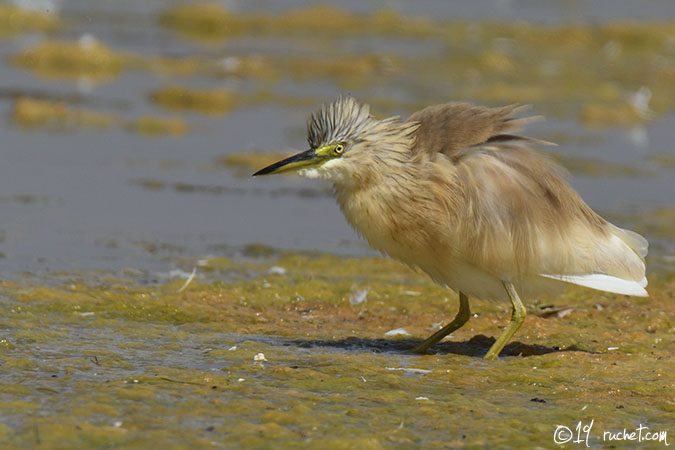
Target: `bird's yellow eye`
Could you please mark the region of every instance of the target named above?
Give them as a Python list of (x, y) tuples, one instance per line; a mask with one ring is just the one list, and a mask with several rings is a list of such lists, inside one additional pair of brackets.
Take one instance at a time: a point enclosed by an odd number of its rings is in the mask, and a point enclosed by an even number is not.
[(339, 155), (343, 153), (344, 151), (344, 147), (341, 143), (334, 148), (334, 153), (337, 155)]

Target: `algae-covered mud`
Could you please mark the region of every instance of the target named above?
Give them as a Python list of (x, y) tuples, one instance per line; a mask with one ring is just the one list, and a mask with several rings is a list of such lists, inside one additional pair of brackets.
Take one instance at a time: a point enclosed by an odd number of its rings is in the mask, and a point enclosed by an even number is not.
[(505, 305), (474, 300), (472, 320), (426, 356), (413, 356), (408, 350), (456, 312), (456, 296), (395, 262), (374, 258), (351, 259), (325, 255), (282, 254), (241, 262), (218, 258), (182, 262), (197, 265), (197, 275), (187, 284), (188, 272), (175, 273), (169, 282), (101, 274), (59, 274), (46, 278), (1, 283), (0, 288), (5, 313), (2, 318), (2, 393), (0, 438), (5, 448), (145, 448), (157, 446), (206, 448), (259, 447), (346, 448), (551, 447), (566, 436), (559, 426), (593, 425), (587, 437), (594, 448), (613, 445), (603, 433), (644, 427), (644, 434), (663, 441), (615, 442), (620, 447), (658, 448), (672, 442), (675, 380), (672, 369), (675, 278), (652, 276), (649, 300), (576, 290), (563, 296), (527, 302), (530, 316), (498, 362), (480, 360), (504, 325), (510, 309)]
[[(557, 448), (664, 448), (675, 441), (675, 376), (673, 370), (675, 319), (675, 19), (671, 0), (522, 4), (518, 2), (310, 2), (280, 1), (155, 2), (17, 1), (0, 4), (0, 285), (0, 448)], [(487, 104), (528, 103), (548, 121), (528, 126), (528, 135), (560, 144), (541, 149), (571, 172), (571, 183), (594, 209), (616, 224), (637, 231), (649, 239), (648, 273), (650, 298), (639, 299), (574, 288), (560, 297), (524, 299), (530, 315), (497, 362), (481, 359), (509, 319), (510, 305), (472, 299), (472, 320), (422, 357), (409, 350), (454, 317), (458, 296), (394, 261), (377, 257), (347, 225), (330, 196), (330, 185), (291, 176), (251, 180), (250, 173), (304, 147), (307, 113), (345, 92), (369, 103), (377, 116), (406, 115), (427, 105), (455, 100)]]

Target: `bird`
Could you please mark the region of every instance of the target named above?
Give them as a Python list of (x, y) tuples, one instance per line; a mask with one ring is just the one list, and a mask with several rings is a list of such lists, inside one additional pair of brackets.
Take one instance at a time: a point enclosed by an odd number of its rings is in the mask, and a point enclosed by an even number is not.
[(456, 102), (428, 106), (404, 120), (398, 116), (379, 119), (372, 114), (369, 106), (348, 95), (322, 106), (307, 119), (308, 149), (254, 172), (253, 177), (296, 170), (300, 176), (329, 180), (339, 207), (351, 226), (376, 250), (425, 273), (434, 281), (459, 293), (459, 308), (455, 318), (411, 351), (421, 354), (466, 323), (471, 317), (469, 298), (511, 302), (512, 313), (507, 325), (483, 357), (488, 360), (496, 359), (528, 314), (521, 299), (557, 293), (570, 284), (618, 294), (648, 297), (645, 261), (649, 242), (637, 233), (613, 225), (590, 208), (568, 182), (568, 172), (538, 151), (538, 146), (551, 143), (519, 134), (525, 125), (543, 118), (539, 116), (522, 116), (528, 105), (488, 107)]

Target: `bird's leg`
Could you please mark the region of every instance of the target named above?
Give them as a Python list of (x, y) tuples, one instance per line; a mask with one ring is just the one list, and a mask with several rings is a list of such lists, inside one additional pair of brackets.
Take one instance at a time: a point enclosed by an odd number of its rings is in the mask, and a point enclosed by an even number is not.
[(465, 324), (470, 319), (470, 310), (468, 297), (460, 291), (459, 293), (460, 305), (459, 310), (455, 318), (447, 325), (428, 338), (412, 350), (413, 353), (424, 354), (429, 348), (437, 343), (442, 339)]
[(521, 326), (526, 316), (527, 312), (512, 284), (512, 283), (504, 281), (503, 284), (512, 304), (512, 315), (509, 324), (489, 350), (483, 359), (491, 360), (496, 358), (513, 335)]

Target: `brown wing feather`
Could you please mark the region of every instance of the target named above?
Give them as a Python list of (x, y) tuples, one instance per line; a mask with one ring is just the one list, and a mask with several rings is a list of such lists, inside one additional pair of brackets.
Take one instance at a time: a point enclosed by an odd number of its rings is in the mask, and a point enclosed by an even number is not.
[(416, 139), (415, 152), (442, 153), (454, 160), (461, 157), (471, 147), (489, 142), (515, 140), (533, 140), (529, 138), (507, 134), (520, 130), (527, 123), (543, 119), (541, 116), (535, 116), (516, 118), (512, 116), (527, 109), (528, 105), (512, 105), (496, 108), (489, 108), (463, 103), (449, 103), (427, 107), (413, 114), (407, 121), (419, 122), (420, 126), (416, 133)]

